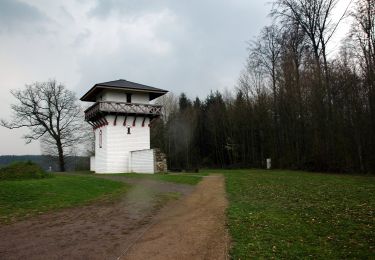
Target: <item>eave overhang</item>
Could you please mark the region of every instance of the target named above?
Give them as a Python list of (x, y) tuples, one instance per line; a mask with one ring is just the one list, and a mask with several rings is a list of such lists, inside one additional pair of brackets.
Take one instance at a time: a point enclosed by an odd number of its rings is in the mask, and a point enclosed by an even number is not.
[(106, 90), (119, 90), (128, 93), (144, 93), (149, 94), (149, 99), (150, 101), (159, 97), (167, 93), (168, 93), (168, 91), (160, 89), (151, 90), (147, 89), (136, 88), (126, 87), (106, 86), (104, 85), (96, 84), (85, 94), (80, 98), (81, 101), (94, 102), (96, 102), (97, 96), (101, 91)]

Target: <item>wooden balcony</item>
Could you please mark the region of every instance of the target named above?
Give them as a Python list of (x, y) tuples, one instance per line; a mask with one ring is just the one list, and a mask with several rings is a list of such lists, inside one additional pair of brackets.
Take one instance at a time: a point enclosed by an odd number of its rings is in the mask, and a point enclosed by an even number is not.
[(146, 116), (152, 118), (159, 117), (162, 112), (162, 106), (147, 104), (132, 103), (120, 102), (101, 101), (96, 103), (87, 109), (85, 111), (85, 121), (94, 121), (106, 114), (129, 115), (133, 115)]

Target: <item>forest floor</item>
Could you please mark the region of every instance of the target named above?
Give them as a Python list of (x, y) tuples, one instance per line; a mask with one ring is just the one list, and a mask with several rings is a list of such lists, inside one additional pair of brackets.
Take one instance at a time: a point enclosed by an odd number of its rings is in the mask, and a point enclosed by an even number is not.
[[(203, 176), (175, 176), (167, 177), (163, 176), (105, 175), (96, 175), (96, 177), (128, 183), (128, 191), (114, 201), (102, 201), (83, 206), (61, 210), (44, 214), (10, 224), (0, 226), (0, 259), (7, 259), (227, 259), (229, 255), (229, 237), (226, 226), (226, 217), (225, 212), (228, 203), (225, 194), (225, 183), (223, 175), (213, 175), (205, 177), (196, 187), (180, 183), (196, 184)], [(68, 177), (73, 178), (81, 178), (82, 174), (78, 177)], [(169, 182), (162, 181), (167, 179)]]

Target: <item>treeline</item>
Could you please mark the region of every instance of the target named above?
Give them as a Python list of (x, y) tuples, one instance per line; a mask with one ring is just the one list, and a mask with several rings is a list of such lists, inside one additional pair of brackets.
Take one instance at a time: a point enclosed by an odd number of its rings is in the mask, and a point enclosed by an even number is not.
[[(273, 167), (319, 171), (375, 173), (375, 3), (371, 0), (360, 0), (350, 7), (335, 21), (333, 16), (338, 0), (277, 0), (272, 11), (273, 23), (263, 29), (257, 39), (249, 44), (249, 54), (246, 66), (241, 74), (238, 84), (232, 92), (213, 92), (203, 100), (197, 98), (191, 101), (184, 93), (177, 97), (170, 95), (158, 101), (165, 107), (164, 117), (153, 125), (152, 132), (152, 146), (161, 148), (168, 154), (169, 168), (224, 167), (265, 167), (265, 158), (272, 158)], [(352, 23), (350, 33), (342, 42), (339, 51), (327, 48), (339, 24), (344, 19), (349, 19)], [(334, 50), (334, 55), (327, 55)]]
[[(35, 163), (39, 165), (43, 170), (48, 171), (51, 169), (51, 171), (60, 171), (58, 158), (56, 156), (44, 155), (2, 155), (0, 158), (0, 168), (7, 166), (15, 162), (25, 162), (30, 161)], [(90, 169), (90, 158), (82, 156), (66, 156), (66, 171), (81, 171)]]

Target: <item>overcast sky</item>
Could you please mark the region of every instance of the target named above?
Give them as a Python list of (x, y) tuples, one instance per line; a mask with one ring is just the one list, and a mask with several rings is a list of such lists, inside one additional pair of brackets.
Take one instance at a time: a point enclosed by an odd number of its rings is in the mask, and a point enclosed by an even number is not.
[[(22, 88), (25, 84), (53, 79), (63, 83), (79, 97), (96, 83), (119, 79), (124, 79), (169, 90), (175, 93), (186, 92), (190, 97), (199, 96), (203, 97), (213, 90), (231, 89), (235, 85), (246, 58), (247, 42), (255, 37), (264, 26), (270, 23), (268, 15), (271, 7), (268, 0), (177, 0), (67, 0), (61, 1), (39, 0), (0, 0), (0, 118), (10, 118), (10, 104), (15, 101), (9, 93), (11, 89)], [(40, 154), (39, 142), (26, 145), (21, 137), (27, 130), (10, 130), (0, 127), (0, 155), (11, 154)]]

